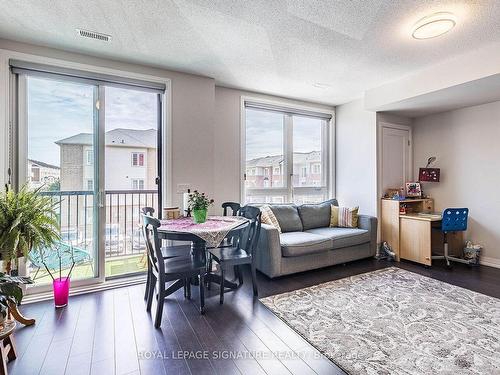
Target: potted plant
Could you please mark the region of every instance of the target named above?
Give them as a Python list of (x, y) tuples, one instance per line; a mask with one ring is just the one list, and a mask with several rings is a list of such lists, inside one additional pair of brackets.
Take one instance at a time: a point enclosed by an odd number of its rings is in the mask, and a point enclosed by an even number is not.
[(5, 273), (0, 272), (0, 328), (2, 327), (8, 315), (8, 311), (9, 307), (13, 305), (17, 305), (21, 303), (23, 296), (23, 290), (20, 285), (25, 284), (29, 284), (33, 283), (29, 277), (11, 276)]
[(51, 249), (60, 239), (58, 222), (55, 209), (58, 203), (52, 201), (51, 197), (45, 197), (40, 194), (40, 188), (34, 189), (30, 189), (28, 185), (24, 185), (16, 192), (6, 185), (5, 192), (0, 195), (0, 255), (7, 274), (11, 274), (12, 262), (17, 262), (20, 257), (26, 257), (30, 252), (41, 251), (41, 249)]
[(189, 194), (188, 204), (193, 213), (193, 219), (194, 223), (198, 224), (206, 222), (208, 207), (214, 203), (214, 200), (207, 197), (204, 193), (199, 193), (196, 189), (194, 192)]

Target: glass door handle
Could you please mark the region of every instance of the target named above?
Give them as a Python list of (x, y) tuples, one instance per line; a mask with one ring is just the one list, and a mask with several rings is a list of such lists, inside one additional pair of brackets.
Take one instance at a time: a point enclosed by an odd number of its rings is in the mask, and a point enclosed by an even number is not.
[(100, 191), (97, 193), (98, 203), (98, 207), (100, 208), (104, 208), (105, 206), (103, 198), (104, 195), (102, 191)]

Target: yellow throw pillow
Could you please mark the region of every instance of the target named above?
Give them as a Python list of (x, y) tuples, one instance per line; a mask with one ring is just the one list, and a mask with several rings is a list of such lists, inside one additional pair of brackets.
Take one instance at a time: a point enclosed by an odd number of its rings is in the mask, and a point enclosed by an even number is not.
[(359, 207), (350, 208), (346, 207), (340, 207), (331, 205), (331, 210), (330, 227), (337, 227), (354, 228), (358, 228), (358, 215)]
[(261, 222), (265, 224), (271, 225), (277, 229), (279, 233), (282, 233), (281, 228), (277, 219), (270, 206), (266, 205), (260, 207), (260, 210), (262, 214), (261, 217)]

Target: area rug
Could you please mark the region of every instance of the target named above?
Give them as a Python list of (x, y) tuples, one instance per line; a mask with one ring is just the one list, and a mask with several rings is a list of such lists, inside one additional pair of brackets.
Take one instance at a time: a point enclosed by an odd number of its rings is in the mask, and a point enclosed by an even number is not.
[(261, 299), (261, 302), (321, 352), (349, 374), (500, 374), (500, 300), (407, 271), (392, 267)]

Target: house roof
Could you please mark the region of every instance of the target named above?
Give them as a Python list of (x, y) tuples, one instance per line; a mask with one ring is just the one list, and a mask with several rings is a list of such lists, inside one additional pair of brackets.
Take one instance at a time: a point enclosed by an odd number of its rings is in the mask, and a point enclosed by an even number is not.
[(41, 167), (47, 168), (60, 170), (60, 167), (55, 165), (50, 164), (40, 161), (32, 159), (28, 159), (28, 161)]
[[(141, 130), (118, 128), (106, 132), (105, 137), (105, 145), (108, 146), (129, 147), (152, 148), (157, 148), (157, 131), (154, 129)], [(90, 133), (80, 133), (54, 142), (59, 145), (92, 145), (93, 139), (93, 135)]]
[[(283, 155), (273, 155), (269, 156), (251, 159), (246, 162), (246, 167), (271, 167), (276, 166), (283, 162)], [(312, 151), (307, 153), (299, 152), (294, 152), (293, 159), (294, 157), (294, 164), (300, 164), (308, 162), (317, 162), (321, 161), (321, 151)]]

